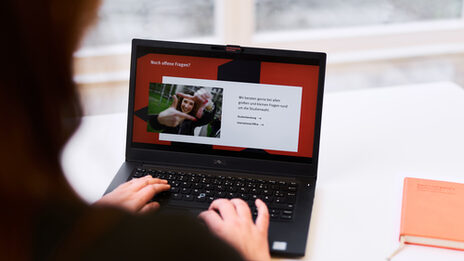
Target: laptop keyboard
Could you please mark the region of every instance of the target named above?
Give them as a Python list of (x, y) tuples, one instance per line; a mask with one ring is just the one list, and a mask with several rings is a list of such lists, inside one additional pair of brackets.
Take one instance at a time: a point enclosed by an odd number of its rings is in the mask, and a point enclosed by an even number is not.
[(171, 171), (149, 168), (137, 168), (129, 179), (142, 177), (148, 175), (153, 177), (167, 180), (171, 186), (170, 190), (161, 193), (155, 196), (153, 200), (160, 202), (161, 205), (179, 205), (207, 209), (212, 201), (219, 198), (240, 198), (247, 202), (251, 209), (253, 218), (256, 218), (257, 212), (254, 201), (258, 198), (264, 201), (268, 207), (271, 220), (276, 221), (289, 221), (293, 220), (294, 205), (296, 202), (298, 183), (275, 179), (265, 179), (234, 176), (219, 176), (203, 173), (193, 172)]

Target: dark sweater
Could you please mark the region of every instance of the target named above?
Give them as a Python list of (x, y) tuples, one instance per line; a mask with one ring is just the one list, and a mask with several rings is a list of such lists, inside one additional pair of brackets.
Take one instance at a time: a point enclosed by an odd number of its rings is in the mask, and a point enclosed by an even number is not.
[(67, 205), (52, 204), (45, 208), (36, 226), (34, 259), (39, 260), (171, 260), (243, 260), (241, 256), (232, 248), (210, 232), (207, 227), (196, 218), (183, 215), (164, 214), (155, 212), (145, 215), (133, 215), (114, 208), (100, 208), (79, 206), (74, 208)]

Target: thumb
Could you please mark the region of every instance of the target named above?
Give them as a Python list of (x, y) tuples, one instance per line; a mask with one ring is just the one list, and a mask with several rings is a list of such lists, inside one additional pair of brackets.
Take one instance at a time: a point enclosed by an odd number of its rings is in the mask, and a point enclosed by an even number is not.
[(170, 107), (172, 108), (176, 108), (178, 104), (178, 99), (176, 95), (174, 95), (172, 96), (173, 100), (173, 101)]
[(197, 118), (200, 119), (202, 117), (203, 113), (204, 110), (207, 105), (207, 103), (203, 103), (198, 109), (196, 115)]
[(176, 111), (175, 115), (183, 119), (187, 119), (189, 120), (196, 121), (196, 118), (188, 114), (182, 112)]

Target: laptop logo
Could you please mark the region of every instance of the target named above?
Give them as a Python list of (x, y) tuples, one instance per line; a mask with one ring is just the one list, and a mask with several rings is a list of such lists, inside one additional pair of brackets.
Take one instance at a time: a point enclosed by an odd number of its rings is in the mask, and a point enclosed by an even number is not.
[(273, 250), (284, 251), (287, 249), (287, 242), (283, 241), (274, 241), (272, 247)]
[(222, 160), (216, 159), (213, 161), (214, 166), (215, 165), (220, 165), (221, 166), (226, 165), (226, 162)]

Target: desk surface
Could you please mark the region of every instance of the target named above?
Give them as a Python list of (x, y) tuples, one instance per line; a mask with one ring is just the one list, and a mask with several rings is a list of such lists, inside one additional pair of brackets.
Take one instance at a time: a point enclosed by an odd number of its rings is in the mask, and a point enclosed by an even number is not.
[[(388, 87), (325, 94), (322, 122), (319, 171), (314, 205), (309, 234), (307, 253), (303, 260), (383, 260), (397, 247), (400, 222), (402, 187), (402, 180), (406, 176), (464, 182), (464, 96), (464, 89), (452, 83), (442, 82), (428, 84)], [(100, 198), (124, 159), (126, 114), (114, 114), (84, 117), (81, 127), (66, 147), (62, 157), (63, 167), (69, 181), (80, 195), (90, 203)], [(430, 247), (408, 246), (392, 260), (464, 260), (464, 252)]]

